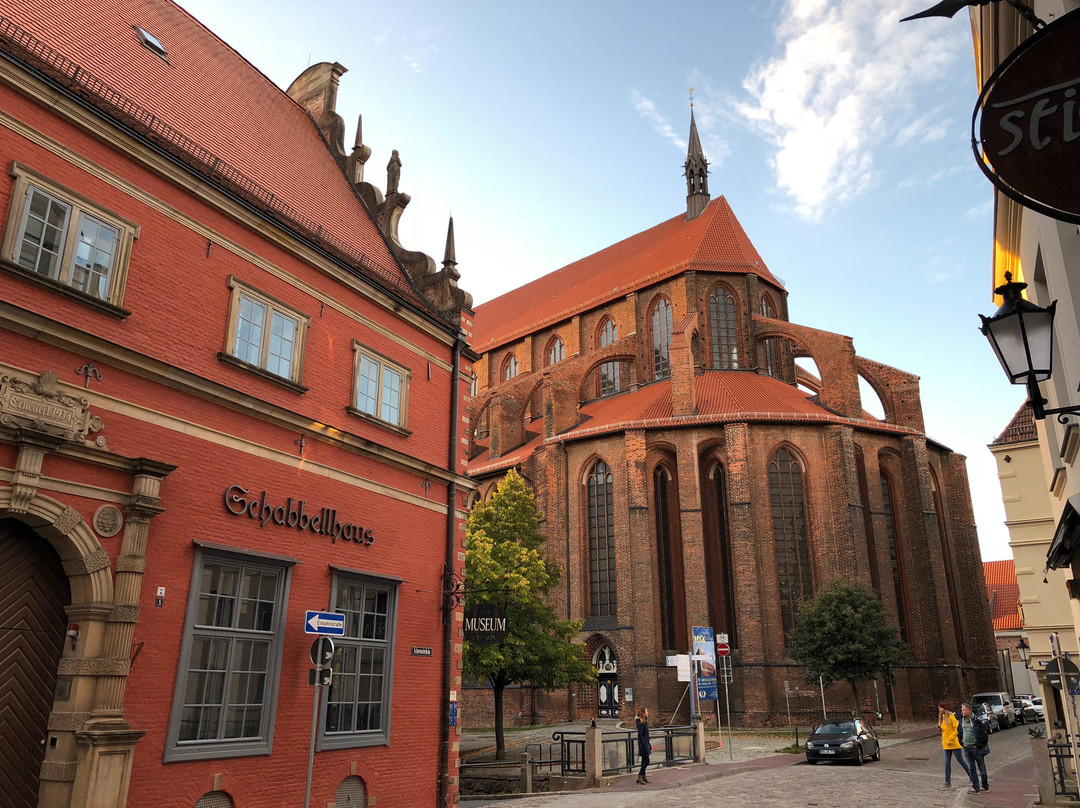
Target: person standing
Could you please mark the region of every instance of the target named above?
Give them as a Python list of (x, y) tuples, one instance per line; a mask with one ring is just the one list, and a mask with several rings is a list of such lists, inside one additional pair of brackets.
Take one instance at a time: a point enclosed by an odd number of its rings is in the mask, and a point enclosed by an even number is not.
[(968, 793), (979, 793), (981, 779), (981, 791), (989, 791), (987, 772), (984, 757), (987, 750), (988, 739), (986, 727), (974, 716), (970, 705), (966, 703), (961, 706), (962, 717), (960, 721), (960, 736), (968, 766), (968, 773), (973, 786)]
[(952, 761), (954, 757), (959, 765), (970, 777), (970, 773), (963, 757), (961, 744), (958, 735), (959, 723), (954, 713), (950, 710), (947, 702), (943, 701), (939, 703), (938, 727), (942, 736), (942, 744), (944, 752), (945, 782), (943, 790), (952, 789), (951, 778)]
[(642, 706), (637, 709), (636, 720), (638, 751), (641, 762), (640, 770), (636, 782), (641, 785), (650, 783), (646, 775), (646, 769), (650, 762), (651, 744), (648, 722), (648, 709)]

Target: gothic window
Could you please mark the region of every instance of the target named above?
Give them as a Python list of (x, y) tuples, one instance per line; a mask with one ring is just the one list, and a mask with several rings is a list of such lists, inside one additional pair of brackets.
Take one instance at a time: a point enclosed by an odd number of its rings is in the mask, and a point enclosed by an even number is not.
[(547, 365), (553, 365), (565, 359), (565, 344), (557, 335), (549, 343), (547, 351)]
[(892, 486), (888, 476), (883, 471), (880, 476), (886, 539), (888, 547), (891, 573), (896, 601), (899, 627), (902, 639), (908, 641), (907, 618), (907, 607), (903, 574), (901, 566), (900, 551), (894, 516), (894, 499), (892, 495)]
[(718, 632), (727, 632), (731, 647), (737, 647), (737, 622), (735, 604), (734, 562), (732, 553), (727, 515), (727, 495), (724, 468), (717, 462), (711, 472), (712, 515), (711, 536), (706, 548), (706, 563), (708, 567), (708, 594), (711, 623)]
[(673, 314), (670, 302), (662, 298), (654, 306), (652, 314), (653, 379), (660, 379), (670, 376), (670, 350), (673, 327)]
[(766, 295), (762, 295), (760, 300), (761, 306), (761, 314), (766, 317), (772, 318), (776, 318), (775, 309), (770, 298)]
[[(780, 372), (778, 342), (776, 338), (770, 337), (763, 340), (764, 365), (767, 375), (774, 378), (780, 378)], [(772, 318), (776, 317), (775, 309), (770, 298), (763, 294), (760, 300), (761, 306), (761, 314), (766, 317)]]
[(590, 608), (590, 614), (595, 617), (616, 615), (615, 559), (614, 552), (614, 515), (612, 474), (608, 466), (602, 461), (597, 461), (588, 477), (587, 487), (588, 505)]
[(948, 534), (945, 514), (936, 476), (931, 468), (930, 473), (933, 505), (937, 515), (940, 539), (945, 570), (946, 588), (948, 593), (954, 633), (957, 649), (961, 658), (966, 659), (966, 648), (957, 598), (957, 590), (951, 553), (951, 542)]
[(661, 465), (655, 469), (653, 477), (654, 489), (654, 511), (656, 523), (657, 557), (657, 567), (659, 583), (659, 606), (662, 648), (666, 650), (682, 650), (682, 624), (686, 622), (679, 617), (684, 610), (679, 608), (680, 593), (677, 586), (679, 579), (679, 556), (673, 519), (673, 479), (668, 469)]
[(510, 380), (517, 376), (519, 372), (517, 358), (512, 353), (504, 360), (502, 374), (502, 379), (506, 381)]
[(709, 324), (712, 355), (712, 367), (719, 369), (738, 369), (738, 359), (735, 302), (731, 293), (722, 288), (717, 288), (709, 296), (708, 306), (709, 310)]
[[(621, 387), (620, 380), (619, 366), (616, 361), (602, 364), (598, 370), (599, 380), (599, 392), (601, 396), (611, 395), (620, 392)], [(599, 332), (599, 347), (603, 348), (617, 341), (618, 337), (618, 331), (615, 323), (612, 319), (606, 318)]]
[(803, 485), (803, 470), (797, 459), (786, 449), (780, 449), (769, 464), (769, 481), (781, 617), (785, 641), (793, 628), (796, 610), (801, 603), (812, 596), (812, 579)]

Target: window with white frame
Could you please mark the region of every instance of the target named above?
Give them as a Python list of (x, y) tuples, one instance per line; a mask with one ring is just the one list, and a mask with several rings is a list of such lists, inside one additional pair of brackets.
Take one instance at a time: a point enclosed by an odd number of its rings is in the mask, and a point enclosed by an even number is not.
[(46, 279), (89, 298), (119, 307), (122, 302), (124, 285), (133, 242), (140, 232), (138, 226), (15, 162), (12, 169), (15, 182), (10, 213), (2, 250), (4, 259), (34, 278)]
[(345, 635), (334, 638), (335, 650), (331, 665), (333, 673), (330, 686), (326, 689), (323, 726), (319, 741), (319, 749), (352, 747), (385, 744), (389, 742), (393, 646), (397, 589), (397, 581), (345, 570), (335, 570), (331, 596), (334, 612), (345, 615)]
[(282, 650), (289, 574), (295, 560), (210, 546), (197, 546), (166, 752), (165, 761), (269, 754), (271, 747)]
[(298, 384), (301, 378), (304, 338), (310, 318), (285, 304), (257, 290), (234, 277), (230, 277), (229, 286), (232, 291), (226, 356), (247, 366), (265, 371), (273, 376)]
[(349, 409), (355, 414), (371, 417), (392, 425), (405, 428), (407, 420), (408, 384), (411, 372), (354, 340), (353, 347), (355, 359), (354, 363), (355, 391), (353, 407)]
[(547, 353), (547, 365), (553, 365), (565, 360), (565, 344), (561, 338), (556, 335), (549, 343)]

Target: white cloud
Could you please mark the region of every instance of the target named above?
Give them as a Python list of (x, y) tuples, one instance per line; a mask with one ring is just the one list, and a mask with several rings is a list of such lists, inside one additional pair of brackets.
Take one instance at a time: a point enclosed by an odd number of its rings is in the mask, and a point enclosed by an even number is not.
[(742, 84), (750, 99), (735, 106), (748, 123), (766, 137), (773, 151), (770, 159), (779, 189), (790, 198), (797, 214), (810, 221), (821, 219), (828, 207), (853, 198), (878, 181), (874, 152), (895, 144), (899, 136), (926, 142), (944, 136), (943, 124), (913, 128), (905, 135), (893, 135), (890, 129), (912, 109), (914, 90), (943, 76), (963, 52), (963, 40), (952, 27), (897, 22), (902, 16), (926, 5), (926, 0), (903, 0), (884, 9), (880, 0), (785, 0), (780, 22), (774, 31), (777, 55), (753, 69)]
[(942, 108), (938, 108), (918, 117), (899, 130), (894, 145), (901, 146), (914, 142), (921, 143), (929, 143), (943, 140), (947, 134), (952, 123), (952, 118), (942, 117)]
[(632, 90), (631, 99), (637, 112), (643, 117), (650, 121), (655, 131), (682, 151), (686, 150), (688, 146), (686, 141), (657, 109), (654, 103), (649, 99), (641, 95), (637, 90)]

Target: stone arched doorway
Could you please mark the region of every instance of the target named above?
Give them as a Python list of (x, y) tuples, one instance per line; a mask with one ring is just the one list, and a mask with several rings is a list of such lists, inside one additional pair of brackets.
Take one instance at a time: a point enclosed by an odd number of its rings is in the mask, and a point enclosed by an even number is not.
[(45, 755), (49, 719), (57, 684), (57, 672), (65, 641), (66, 621), (65, 607), (72, 602), (69, 583), (56, 550), (30, 528), (15, 519), (0, 519), (0, 749), (4, 750), (6, 764), (0, 767), (0, 794), (4, 794), (3, 804), (18, 808), (33, 808), (38, 805), (40, 772)]
[(600, 646), (594, 654), (592, 662), (597, 671), (597, 717), (618, 717), (620, 712), (621, 693), (618, 675), (618, 662), (616, 654), (610, 645), (605, 644)]

